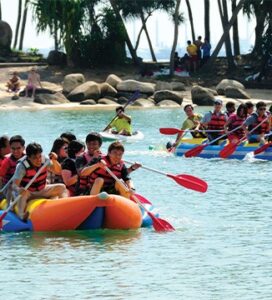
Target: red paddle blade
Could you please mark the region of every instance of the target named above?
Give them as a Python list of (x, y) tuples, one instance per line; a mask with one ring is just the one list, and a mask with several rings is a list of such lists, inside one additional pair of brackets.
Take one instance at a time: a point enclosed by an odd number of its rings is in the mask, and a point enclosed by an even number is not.
[(154, 216), (151, 212), (147, 211), (148, 214), (151, 218), (153, 222), (153, 226), (156, 231), (175, 231), (175, 228), (169, 223), (167, 221), (160, 218)]
[(8, 212), (9, 211), (5, 211), (5, 213), (4, 211), (0, 217), (0, 230), (2, 230), (3, 226), (3, 221), (6, 216)]
[(159, 130), (161, 134), (170, 135), (181, 134), (185, 131), (174, 128), (160, 128)]
[(200, 145), (185, 152), (184, 155), (186, 157), (194, 157), (201, 153), (201, 151), (209, 144), (202, 144), (204, 145)]
[[(136, 196), (139, 201), (143, 204), (147, 204), (152, 205), (152, 203), (144, 197), (142, 195), (135, 193), (134, 195)], [(131, 196), (130, 199), (134, 201), (135, 202), (137, 201), (133, 200), (133, 196)]]
[(203, 180), (197, 177), (190, 175), (185, 174), (181, 174), (177, 175), (167, 174), (167, 176), (173, 179), (180, 185), (184, 186), (185, 188), (204, 193), (206, 192), (208, 188), (208, 184)]
[(265, 144), (260, 147), (253, 152), (254, 154), (255, 155), (256, 155), (263, 152), (264, 151), (271, 146), (272, 143), (271, 142), (266, 144)]
[(232, 154), (234, 153), (238, 145), (239, 141), (236, 143), (231, 143), (227, 145), (219, 152), (219, 156), (222, 158), (227, 158)]

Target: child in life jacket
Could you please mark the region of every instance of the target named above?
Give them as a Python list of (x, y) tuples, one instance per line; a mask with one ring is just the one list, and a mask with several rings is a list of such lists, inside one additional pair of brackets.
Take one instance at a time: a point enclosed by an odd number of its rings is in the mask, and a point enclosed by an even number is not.
[(57, 156), (54, 152), (50, 153), (50, 162), (45, 168), (26, 191), (24, 188), (31, 180), (36, 174), (41, 167), (45, 164), (45, 160), (42, 154), (43, 150), (40, 144), (34, 143), (30, 143), (26, 148), (26, 156), (21, 159), (18, 163), (14, 174), (14, 178), (12, 186), (13, 191), (16, 195), (20, 194), (20, 198), (18, 202), (18, 215), (24, 222), (27, 218), (29, 214), (25, 212), (26, 205), (29, 200), (37, 198), (59, 198), (65, 197), (67, 193), (65, 185), (60, 183), (56, 184), (47, 184), (46, 180), (48, 171), (59, 173), (61, 169), (61, 167), (57, 160)]

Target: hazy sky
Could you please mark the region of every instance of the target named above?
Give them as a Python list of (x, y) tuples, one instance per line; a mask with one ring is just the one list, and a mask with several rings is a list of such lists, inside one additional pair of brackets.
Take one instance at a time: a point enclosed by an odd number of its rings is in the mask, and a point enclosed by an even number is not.
[[(157, 13), (150, 18), (147, 24), (148, 29), (156, 52), (164, 48), (171, 48), (173, 41), (173, 24), (168, 15), (161, 13)], [(25, 34), (24, 47), (27, 49), (33, 47), (41, 49), (45, 48), (48, 49), (53, 49), (53, 39), (50, 37), (48, 32), (37, 34), (36, 31), (36, 26), (32, 18), (32, 14), (29, 12)], [(254, 22), (249, 22), (247, 18), (240, 13), (239, 16), (239, 30), (243, 52), (247, 52), (254, 43)], [(211, 0), (211, 19), (210, 23), (211, 35), (211, 43), (213, 48), (214, 48), (222, 33), (222, 27), (217, 4), (217, 0)], [(2, 6), (2, 19), (10, 24), (14, 33), (16, 24), (18, 7), (18, 0), (1, 0)], [(181, 1), (181, 6), (180, 11), (184, 11), (185, 21), (179, 28), (179, 34), (177, 50), (179, 51), (180, 55), (184, 55), (184, 48), (188, 39), (191, 39), (190, 28), (185, 1)], [(204, 17), (203, 0), (191, 0), (192, 11), (193, 13), (196, 36), (200, 35), (204, 36)], [(126, 26), (133, 43), (136, 38), (141, 26), (140, 22), (133, 21), (135, 22), (128, 22)], [(146, 51), (147, 45), (145, 35), (143, 34), (141, 39), (140, 48)]]

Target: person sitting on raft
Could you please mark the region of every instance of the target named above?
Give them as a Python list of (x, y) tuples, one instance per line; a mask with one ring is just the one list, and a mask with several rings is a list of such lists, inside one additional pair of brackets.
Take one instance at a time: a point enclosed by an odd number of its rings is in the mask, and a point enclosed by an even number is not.
[(132, 131), (131, 120), (132, 122), (131, 116), (130, 116), (126, 114), (125, 113), (124, 107), (120, 106), (116, 108), (116, 113), (117, 117), (106, 127), (104, 131), (111, 129), (111, 133), (116, 134), (124, 135), (126, 136), (130, 136), (132, 135)]
[[(240, 104), (237, 109), (237, 113), (236, 114), (232, 114), (228, 119), (225, 125), (224, 126), (225, 133), (228, 134), (228, 138), (230, 142), (235, 143), (239, 140), (244, 137), (245, 133), (244, 128), (243, 130), (242, 126), (245, 121), (247, 117), (247, 108), (245, 104)], [(241, 127), (240, 128), (229, 134), (228, 133), (233, 130), (237, 128), (239, 127)]]
[[(266, 109), (266, 104), (262, 101), (261, 101), (256, 104), (256, 112), (252, 113), (246, 120), (243, 126), (243, 130), (244, 129), (247, 136), (247, 138), (250, 144), (251, 143), (259, 142), (262, 144), (266, 143), (265, 142), (265, 134), (269, 133), (271, 128), (270, 115), (270, 114)], [(253, 131), (254, 132), (249, 133), (252, 129)], [(253, 130), (256, 126), (257, 128)]]
[(18, 75), (18, 72), (14, 71), (12, 74), (12, 76), (8, 81), (6, 85), (7, 87), (7, 92), (12, 92), (17, 93), (20, 89), (20, 79)]
[(69, 196), (74, 196), (79, 195), (79, 178), (76, 167), (76, 163), (75, 162), (77, 157), (78, 157), (84, 152), (85, 148), (85, 146), (83, 142), (76, 140), (74, 140), (69, 143), (68, 148), (68, 156), (63, 162), (61, 165), (62, 167), (62, 171), (61, 173), (63, 181), (66, 186), (66, 187), (69, 192)]
[[(20, 135), (16, 135), (11, 137), (9, 141), (11, 152), (11, 154), (5, 157), (1, 165), (0, 170), (0, 187), (1, 187), (7, 184), (14, 174), (18, 160), (22, 158), (24, 156), (25, 144), (25, 140)], [(9, 186), (5, 189), (4, 194), (9, 204), (12, 198), (11, 185), (10, 183)]]
[(228, 119), (232, 114), (234, 114), (236, 109), (235, 108), (235, 103), (230, 101), (226, 103), (226, 115)]
[(11, 153), (10, 152), (9, 138), (5, 135), (0, 137), (0, 168), (2, 163), (2, 162), (7, 154)]
[[(221, 136), (224, 130), (224, 125), (226, 124), (227, 118), (226, 114), (222, 111), (222, 107), (223, 103), (221, 99), (216, 99), (214, 102), (214, 110), (209, 112), (205, 114), (201, 122), (204, 127), (208, 130), (211, 130), (211, 132), (207, 132), (208, 137), (209, 141), (211, 141)], [(218, 144), (220, 140), (214, 143), (214, 144)], [(222, 137), (223, 140), (226, 137)], [(217, 132), (212, 132), (214, 130)]]
[[(119, 194), (125, 197), (129, 198), (130, 195), (122, 186), (115, 182), (114, 178), (106, 171), (104, 167), (107, 166), (118, 178), (122, 179), (130, 190), (135, 190), (132, 182), (129, 176), (129, 172), (122, 159), (125, 150), (123, 145), (119, 142), (113, 142), (108, 149), (108, 153), (106, 156), (102, 156), (102, 160), (92, 165), (91, 168), (90, 178), (91, 188), (90, 194), (94, 195), (98, 194), (102, 190), (112, 194)], [(131, 169), (130, 172), (137, 169), (142, 165), (138, 164), (136, 167), (134, 163), (129, 169)]]
[(245, 104), (247, 108), (247, 116), (250, 116), (254, 111), (254, 105), (251, 101), (247, 101), (246, 103), (245, 101)]
[[(204, 132), (200, 132), (197, 130), (204, 130), (204, 127), (202, 127), (200, 122), (203, 116), (200, 114), (194, 112), (194, 109), (192, 105), (191, 104), (185, 105), (184, 110), (185, 114), (186, 112), (187, 117), (183, 123), (181, 129), (182, 130), (190, 129), (195, 131), (191, 131), (191, 135), (195, 138), (205, 138), (207, 137), (205, 133)], [(178, 133), (176, 140), (172, 146), (172, 147), (176, 147), (179, 143), (183, 136), (186, 132), (184, 132), (179, 134)]]
[(61, 167), (57, 160), (57, 155), (54, 153), (50, 153), (50, 161), (49, 165), (45, 168), (35, 180), (30, 187), (26, 191), (24, 188), (30, 181), (35, 175), (41, 167), (45, 164), (45, 160), (42, 154), (43, 150), (40, 144), (34, 143), (30, 143), (26, 148), (26, 156), (19, 161), (16, 167), (12, 188), (15, 195), (13, 196), (20, 194), (20, 198), (18, 202), (18, 215), (24, 222), (28, 216), (28, 212), (25, 212), (27, 201), (37, 198), (50, 198), (63, 197), (67, 196), (67, 192), (64, 184), (46, 184), (47, 172), (49, 170), (58, 173)]
[(72, 141), (77, 139), (75, 135), (71, 132), (63, 132), (60, 136), (60, 138), (66, 142), (68, 144)]

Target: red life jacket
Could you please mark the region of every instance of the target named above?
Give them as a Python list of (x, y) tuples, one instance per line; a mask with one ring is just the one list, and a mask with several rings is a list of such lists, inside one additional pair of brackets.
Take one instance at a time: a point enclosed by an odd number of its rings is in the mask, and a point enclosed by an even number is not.
[(265, 133), (268, 133), (269, 123), (269, 118), (267, 113), (265, 114), (261, 117), (255, 112), (250, 116), (254, 116), (255, 120), (256, 121), (252, 124), (248, 126), (248, 130), (250, 131), (261, 123), (264, 119), (268, 119), (265, 121), (257, 128), (252, 132), (250, 133), (253, 135), (257, 135)]
[[(89, 176), (79, 176), (79, 189), (82, 191), (84, 191), (89, 188)], [(86, 165), (91, 161), (93, 157), (91, 157), (91, 156), (87, 154), (89, 153), (84, 152), (82, 156), (84, 160)]]
[(9, 164), (9, 166), (6, 173), (5, 177), (3, 179), (4, 184), (6, 184), (14, 174), (15, 172), (16, 166), (18, 161), (12, 154), (10, 155), (4, 159), (7, 160)]
[[(100, 177), (104, 179), (104, 187), (109, 187), (115, 184), (115, 180), (105, 169), (99, 168), (92, 172), (90, 176), (90, 185), (92, 186), (96, 178)], [(117, 176), (115, 177), (121, 178), (122, 171), (124, 164), (123, 160), (122, 162), (121, 160), (119, 164), (112, 165), (108, 156), (102, 156), (102, 158), (106, 163), (107, 167)]]
[[(240, 126), (244, 123), (245, 119), (246, 118), (240, 118), (235, 114), (231, 116), (231, 122), (228, 127), (228, 130), (231, 131)], [(244, 132), (243, 128), (242, 128), (235, 130), (232, 134), (238, 137), (241, 138), (244, 136)]]
[[(23, 160), (22, 160), (21, 164), (22, 163), (26, 170), (26, 174), (25, 175), (22, 179), (20, 185), (20, 186), (25, 187), (35, 175), (39, 169), (40, 169), (43, 164), (39, 167), (34, 167), (27, 158)], [(47, 172), (47, 168), (45, 168), (35, 180), (32, 184), (28, 189), (28, 190), (32, 192), (39, 191), (45, 188), (46, 184)]]
[(216, 113), (212, 112), (212, 116), (210, 122), (208, 122), (208, 130), (223, 130), (226, 122), (226, 117), (224, 113), (220, 112), (220, 113), (218, 116)]

